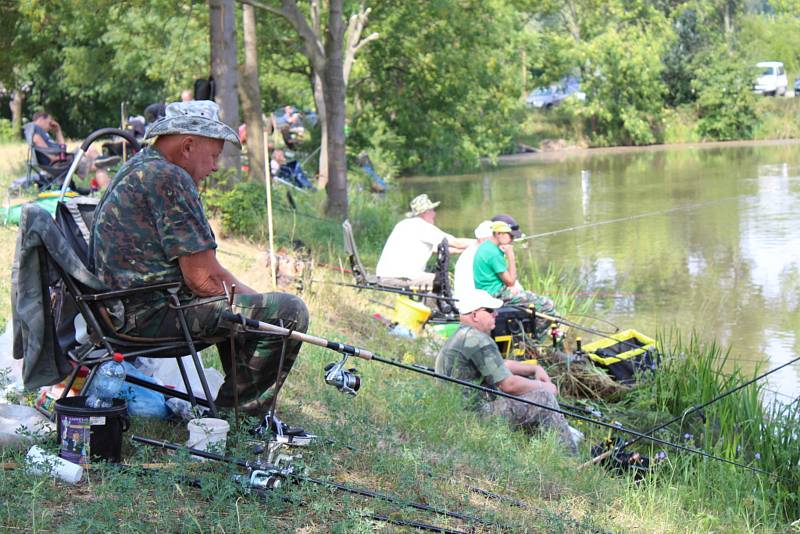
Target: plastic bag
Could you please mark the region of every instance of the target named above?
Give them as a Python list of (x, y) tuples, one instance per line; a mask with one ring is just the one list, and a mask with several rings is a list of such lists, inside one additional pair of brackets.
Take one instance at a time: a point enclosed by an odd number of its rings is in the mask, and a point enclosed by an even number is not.
[[(166, 419), (171, 413), (167, 406), (164, 395), (158, 392), (137, 385), (131, 384), (126, 382), (117, 397), (127, 400), (129, 415), (144, 417), (150, 417)], [(123, 364), (127, 375), (152, 383), (161, 385), (158, 381), (144, 374), (138, 370), (126, 360)], [(85, 393), (86, 397), (94, 393), (95, 386), (94, 381)]]

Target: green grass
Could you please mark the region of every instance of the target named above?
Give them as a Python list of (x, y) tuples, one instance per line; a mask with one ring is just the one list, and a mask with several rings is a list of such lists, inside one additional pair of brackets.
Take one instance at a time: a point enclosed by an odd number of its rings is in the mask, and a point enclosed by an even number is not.
[[(753, 462), (758, 451), (762, 468), (779, 473), (781, 482), (672, 450), (654, 475), (638, 483), (627, 477), (613, 477), (601, 467), (576, 468), (588, 458), (588, 445), (604, 438), (607, 431), (581, 425), (588, 435), (579, 460), (563, 456), (552, 436), (513, 432), (503, 420), (483, 418), (465, 408), (462, 391), (456, 386), (375, 362), (355, 361), (364, 383), (357, 397), (346, 396), (323, 384), (323, 365), (338, 359), (332, 351), (305, 345), (284, 389), (279, 414), (287, 421), (299, 423), (328, 440), (304, 451), (302, 461), (309, 475), (395, 494), (403, 498), (483, 517), (499, 524), (482, 527), (306, 485), (289, 485), (266, 500), (243, 493), (231, 479), (237, 469), (214, 463), (196, 464), (185, 457), (125, 441), (122, 453), (126, 464), (160, 463), (154, 474), (139, 475), (104, 465), (90, 471), (76, 488), (16, 469), (0, 470), (0, 532), (392, 532), (405, 530), (371, 522), (364, 514), (377, 513), (478, 532), (586, 532), (593, 528), (617, 532), (783, 532), (800, 511), (796, 502), (797, 416), (792, 409), (772, 411), (759, 404), (757, 387), (706, 410), (706, 423), (695, 417), (658, 435), (675, 440), (689, 428), (696, 445), (738, 461)], [(630, 427), (646, 428), (743, 380), (722, 375), (721, 349), (675, 336), (659, 336), (668, 357), (655, 379), (632, 391), (622, 402), (602, 408)], [(394, 337), (369, 316), (375, 305), (367, 299), (391, 299), (315, 283), (302, 294), (311, 311), (310, 333), (372, 349), (386, 357), (410, 359), (431, 366), (438, 342), (425, 339), (405, 340)], [(559, 309), (579, 313), (590, 304), (578, 299), (573, 275), (533, 267), (525, 286), (555, 297)], [(220, 258), (249, 284), (263, 288), (265, 277), (258, 247), (226, 239), (220, 245)], [(330, 250), (332, 257), (341, 254), (340, 235), (286, 217), (279, 228), (280, 243), (299, 236), (318, 250)], [(184, 424), (135, 419), (129, 432), (183, 443), (188, 436)], [(251, 459), (252, 452), (247, 429), (257, 421), (247, 418), (229, 437), (229, 454)], [(379, 219), (381, 206), (365, 197), (355, 199), (359, 228), (392, 224)], [(519, 499), (534, 510), (521, 509), (471, 493), (467, 484)], [(0, 279), (8, 279), (15, 228), (1, 228), (0, 245), (6, 257)], [(20, 463), (24, 452), (0, 448), (0, 462)], [(8, 304), (8, 285), (0, 281), (0, 302)], [(312, 214), (319, 213), (312, 197), (301, 204)], [(7, 183), (12, 169), (0, 171), (0, 185)], [(183, 483), (186, 477), (202, 481), (199, 489)], [(363, 254), (377, 255), (370, 237)], [(54, 435), (39, 440), (55, 451)], [(219, 366), (212, 350), (205, 357), (208, 364)], [(651, 446), (637, 445), (642, 452), (653, 454)], [(314, 276), (324, 278), (328, 271), (317, 269)]]

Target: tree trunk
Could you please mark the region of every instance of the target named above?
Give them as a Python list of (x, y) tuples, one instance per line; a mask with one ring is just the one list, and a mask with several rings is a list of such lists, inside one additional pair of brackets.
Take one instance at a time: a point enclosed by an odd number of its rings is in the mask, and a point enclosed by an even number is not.
[(243, 36), (245, 59), (241, 74), (241, 81), (239, 88), (247, 134), (247, 147), (249, 174), (251, 180), (263, 183), (266, 179), (265, 172), (264, 131), (258, 70), (257, 37), (257, 30), (255, 8), (244, 3), (242, 7), (243, 17)]
[(343, 45), (344, 35), (343, 0), (330, 0), (327, 36), (325, 44), (326, 60), (323, 75), (324, 97), (327, 116), (328, 150), (328, 183), (326, 187), (328, 200), (325, 211), (330, 215), (343, 219), (347, 218), (348, 206), (345, 131), (345, 96), (346, 90), (343, 72)]
[(22, 132), (22, 115), (26, 94), (22, 89), (17, 89), (12, 94), (12, 98), (10, 104), (12, 119), (12, 128), (17, 138), (21, 138)]
[[(236, 130), (240, 123), (237, 89), (238, 81), (237, 63), (235, 9), (235, 0), (209, 0), (209, 15), (211, 70), (215, 83), (216, 96), (215, 100), (220, 107), (222, 121)], [(230, 143), (226, 143), (220, 160), (220, 167), (224, 169), (235, 169), (237, 178), (239, 177), (240, 151)]]
[(321, 77), (314, 72), (312, 74), (314, 94), (318, 118), (318, 122), (321, 132), (321, 136), (319, 160), (318, 169), (319, 167), (318, 188), (322, 189), (327, 187), (328, 181), (328, 133), (327, 126), (328, 122), (324, 94)]

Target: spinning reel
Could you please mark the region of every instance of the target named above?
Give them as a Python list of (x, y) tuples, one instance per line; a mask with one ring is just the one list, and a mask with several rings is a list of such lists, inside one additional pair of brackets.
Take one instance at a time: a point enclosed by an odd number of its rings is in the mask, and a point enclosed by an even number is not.
[(355, 396), (361, 385), (361, 378), (355, 374), (357, 371), (354, 367), (346, 370), (343, 368), (350, 355), (344, 353), (342, 358), (339, 362), (327, 364), (324, 369), (325, 373), (324, 377), (326, 383), (335, 387), (340, 391)]

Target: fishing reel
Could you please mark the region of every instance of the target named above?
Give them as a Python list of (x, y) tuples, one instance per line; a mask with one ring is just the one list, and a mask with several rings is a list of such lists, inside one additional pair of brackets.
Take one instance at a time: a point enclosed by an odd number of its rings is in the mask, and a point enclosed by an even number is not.
[(345, 370), (344, 366), (349, 356), (345, 353), (339, 362), (329, 364), (325, 366), (325, 379), (326, 383), (335, 387), (340, 391), (355, 396), (361, 385), (361, 378), (355, 374), (358, 371), (354, 368)]

